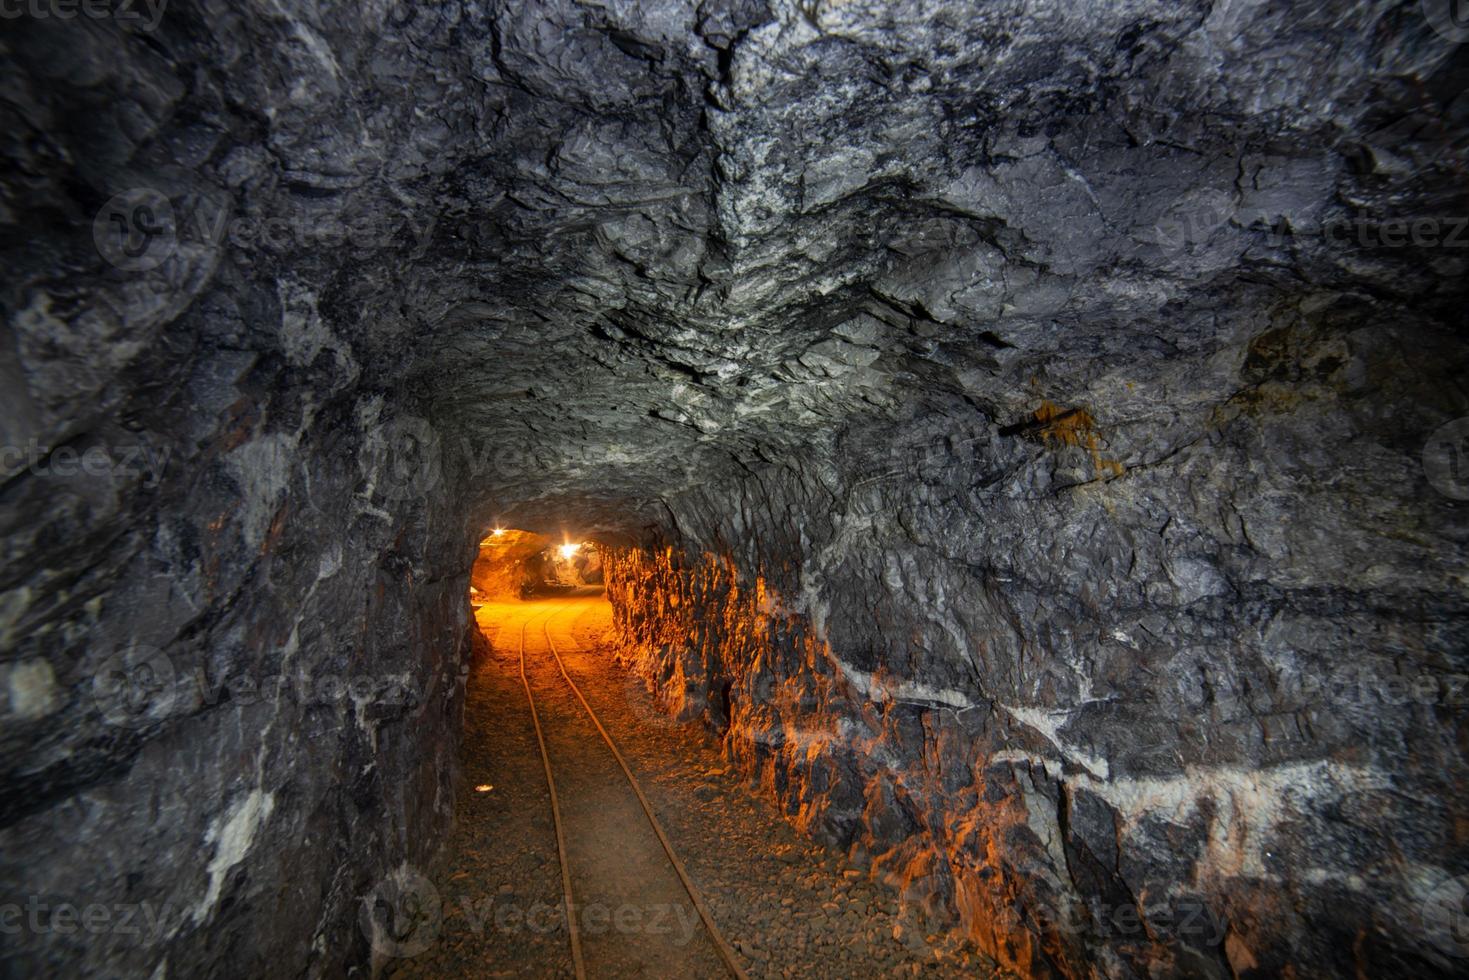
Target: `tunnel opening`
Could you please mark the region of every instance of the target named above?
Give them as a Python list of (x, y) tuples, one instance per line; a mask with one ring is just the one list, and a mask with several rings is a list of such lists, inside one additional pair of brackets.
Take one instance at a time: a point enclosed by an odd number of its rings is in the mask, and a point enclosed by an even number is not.
[[(757, 705), (774, 701), (768, 677), (755, 682), (756, 717), (740, 720), (739, 684), (751, 684), (719, 656), (701, 664), (697, 636), (716, 615), (731, 629), (767, 629), (762, 617), (777, 613), (781, 599), (763, 576), (747, 581), (729, 555), (656, 546), (657, 537), (577, 536), (496, 526), (476, 546), (469, 599), (483, 647), (467, 686), (461, 781), (475, 791), (459, 793), (450, 865), (435, 880), (461, 905), (486, 881), (505, 880), (484, 907), (506, 916), (529, 905), (548, 922), (557, 917), (576, 938), (536, 930), (496, 949), (498, 964), (607, 976), (748, 975), (748, 967), (780, 958), (860, 976), (876, 960), (892, 970), (968, 977), (989, 962), (970, 939), (949, 930), (933, 909), (934, 873), (883, 867), (858, 847), (818, 834), (792, 798), (828, 780), (793, 777), (784, 761), (817, 748), (824, 735), (795, 726), (769, 733)], [(439, 976), (466, 971), (475, 946), (450, 947), (394, 963), (394, 977)], [(861, 905), (860, 943), (851, 943), (850, 920), (790, 914), (811, 903), (827, 908)], [(642, 927), (607, 927), (619, 916)], [(749, 938), (754, 922), (762, 923), (758, 945)], [(669, 930), (647, 928), (666, 916)]]
[(603, 546), (595, 541), (572, 540), (571, 536), (563, 533), (558, 539), (535, 532), (496, 526), (479, 541), (469, 577), (469, 598), (473, 607), (490, 603), (576, 593), (582, 595), (600, 594), (603, 590)]

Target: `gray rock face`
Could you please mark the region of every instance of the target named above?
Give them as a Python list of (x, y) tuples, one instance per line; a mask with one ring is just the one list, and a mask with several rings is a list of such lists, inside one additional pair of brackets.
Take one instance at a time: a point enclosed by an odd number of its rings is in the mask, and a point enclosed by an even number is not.
[[(375, 953), (357, 914), (383, 878), (430, 861), (451, 809), (471, 562), (490, 523), (675, 549), (625, 552), (609, 585), (670, 708), (706, 714), (803, 827), (843, 846), (1021, 970), (1100, 974), (1453, 973), (1469, 950), (1455, 915), (1464, 892), (1465, 515), (1465, 390), (1466, 50), (1436, 5), (814, 3), (176, 3), (98, 18), (34, 4), (0, 36), (5, 343), (1, 346), (0, 903), (48, 907), (5, 943), (6, 968), (145, 976), (366, 971)], [(56, 906), (105, 906), (108, 922), (64, 929)]]

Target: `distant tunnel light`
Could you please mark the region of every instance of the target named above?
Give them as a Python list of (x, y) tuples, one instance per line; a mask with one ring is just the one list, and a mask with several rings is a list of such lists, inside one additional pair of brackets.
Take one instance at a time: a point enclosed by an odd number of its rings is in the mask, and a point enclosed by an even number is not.
[(580, 548), (580, 544), (572, 543), (560, 545), (559, 551), (563, 559), (569, 559), (575, 555)]
[(492, 536), (502, 536), (505, 532), (505, 528), (497, 527), (492, 530)]

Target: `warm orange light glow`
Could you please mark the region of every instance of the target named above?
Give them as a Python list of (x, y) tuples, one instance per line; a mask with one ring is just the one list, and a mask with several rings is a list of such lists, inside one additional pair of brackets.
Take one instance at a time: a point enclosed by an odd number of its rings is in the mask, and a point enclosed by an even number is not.
[(580, 548), (580, 544), (570, 543), (561, 545), (559, 550), (563, 559), (569, 559), (575, 555)]
[(493, 786), (489, 784), (476, 785), (475, 790), (478, 792), (488, 792), (492, 790)]
[(497, 527), (492, 530), (492, 536), (500, 536), (504, 534), (506, 529)]

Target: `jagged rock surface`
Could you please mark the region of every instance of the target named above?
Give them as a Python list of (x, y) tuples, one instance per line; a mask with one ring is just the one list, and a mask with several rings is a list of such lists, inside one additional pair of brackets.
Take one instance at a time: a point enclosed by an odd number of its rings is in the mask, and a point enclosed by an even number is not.
[[(1458, 950), (1422, 920), (1423, 896), (1469, 866), (1457, 813), (1464, 810), (1463, 712), (1451, 679), (1464, 673), (1464, 507), (1429, 488), (1417, 456), (1437, 426), (1469, 411), (1463, 384), (1466, 251), (1445, 242), (1391, 248), (1358, 227), (1466, 215), (1466, 51), (1437, 37), (1414, 4), (991, 3), (234, 3), (178, 0), (149, 32), (123, 20), (8, 20), (0, 63), (5, 341), (0, 374), (4, 461), (0, 878), (11, 892), (175, 909), (152, 939), (24, 934), (5, 953), (21, 968), (125, 975), (345, 971), (369, 959), (354, 917), (362, 894), (394, 867), (427, 862), (449, 812), (470, 563), (492, 520), (553, 535), (565, 525), (666, 541), (767, 602), (696, 628), (652, 614), (646, 585), (692, 584), (692, 572), (654, 571), (623, 584), (624, 612), (671, 637), (647, 664), (684, 677), (672, 700), (734, 723), (732, 745), (815, 830), (864, 849), (1015, 964), (1033, 969), (1274, 973), (1286, 961), (1451, 973)], [(1202, 904), (1228, 931), (1216, 942), (1093, 923), (1076, 908)], [(221, 681), (281, 676), (403, 678), (404, 698), (219, 694)], [(1442, 685), (1429, 703), (1342, 698), (1299, 683), (1345, 664)], [(156, 652), (168, 667), (122, 722), (94, 681)], [(801, 754), (785, 732), (833, 735)], [(63, 448), (106, 463), (65, 467)]]
[(553, 542), (545, 536), (508, 529), (503, 529), (480, 542), (475, 562), (471, 570), (470, 583), (483, 599), (503, 601), (520, 598), (526, 587), (535, 584), (537, 580), (528, 566), (528, 560), (549, 548)]

